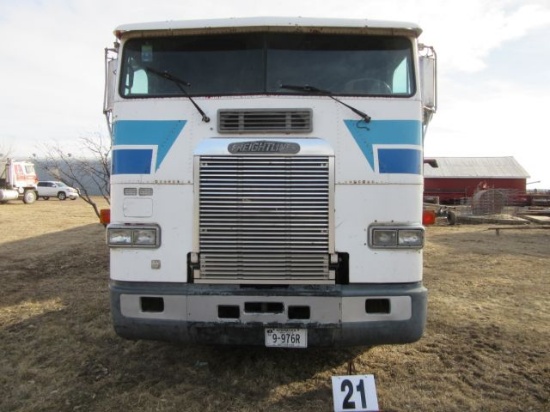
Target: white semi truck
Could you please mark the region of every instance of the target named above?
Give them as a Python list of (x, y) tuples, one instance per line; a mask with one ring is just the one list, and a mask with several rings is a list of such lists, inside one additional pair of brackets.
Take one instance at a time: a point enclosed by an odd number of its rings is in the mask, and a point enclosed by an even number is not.
[(37, 198), (37, 186), (38, 180), (33, 163), (26, 161), (18, 161), (9, 158), (5, 159), (0, 159), (0, 203), (5, 203), (11, 200), (21, 200), (27, 204), (33, 203)]
[(291, 18), (248, 18), (195, 21), (176, 21), (123, 25), (116, 28), (116, 47), (106, 51), (105, 112), (112, 135), (111, 211), (106, 237), (110, 250), (110, 300), (115, 331), (125, 338), (276, 347), (345, 346), (407, 343), (418, 340), (423, 334), (427, 313), (427, 291), (422, 282), (423, 216), (423, 146), (426, 129), (436, 109), (435, 52), (417, 41), (421, 30), (416, 24), (366, 20)]

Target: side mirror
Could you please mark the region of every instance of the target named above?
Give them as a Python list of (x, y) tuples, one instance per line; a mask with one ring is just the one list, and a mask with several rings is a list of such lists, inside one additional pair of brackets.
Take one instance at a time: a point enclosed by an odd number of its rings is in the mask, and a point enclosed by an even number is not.
[(437, 62), (435, 50), (430, 46), (421, 45), (419, 45), (420, 57), (419, 65), (420, 73), (421, 94), (422, 102), (425, 111), (431, 112), (432, 114), (436, 112), (437, 108)]
[(105, 49), (105, 80), (104, 101), (104, 105), (103, 109), (104, 113), (108, 113), (112, 110), (116, 84), (116, 78), (118, 59), (112, 54), (114, 50), (110, 49)]

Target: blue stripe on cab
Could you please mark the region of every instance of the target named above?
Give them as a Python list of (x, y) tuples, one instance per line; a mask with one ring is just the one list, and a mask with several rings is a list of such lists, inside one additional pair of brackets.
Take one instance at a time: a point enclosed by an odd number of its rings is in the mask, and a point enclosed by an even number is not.
[(113, 126), (113, 146), (130, 146), (134, 145), (139, 146), (156, 146), (157, 149), (156, 160), (153, 170), (157, 170), (160, 166), (174, 143), (182, 131), (186, 123), (186, 120), (117, 120)]
[[(369, 124), (355, 120), (345, 120), (344, 122), (358, 146), (368, 162), (372, 170), (375, 170), (376, 154), (378, 154), (379, 173), (405, 173), (420, 174), (422, 169), (417, 166), (417, 156), (420, 156), (420, 150), (409, 149), (402, 146), (418, 146), (421, 150), (422, 144), (422, 129), (421, 122), (416, 120), (372, 120)], [(391, 146), (395, 146), (395, 149), (388, 148), (376, 149), (377, 145)], [(391, 159), (393, 154), (400, 158)], [(403, 160), (404, 164), (398, 165)], [(382, 160), (381, 155), (385, 157)]]
[(112, 174), (151, 174), (151, 166), (153, 153), (153, 149), (114, 149), (112, 157)]
[(410, 149), (378, 149), (379, 173), (397, 173), (416, 174), (420, 174), (422, 170), (422, 164), (423, 164), (421, 152), (420, 150)]

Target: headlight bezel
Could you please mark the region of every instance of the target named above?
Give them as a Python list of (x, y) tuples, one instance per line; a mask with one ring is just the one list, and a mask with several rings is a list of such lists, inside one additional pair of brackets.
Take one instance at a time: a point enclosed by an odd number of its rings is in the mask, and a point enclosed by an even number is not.
[(410, 226), (402, 226), (394, 225), (390, 226), (376, 225), (369, 228), (368, 244), (370, 248), (380, 250), (388, 249), (393, 250), (397, 249), (402, 250), (418, 250), (424, 248), (425, 232), (424, 227)]
[(111, 224), (107, 226), (106, 237), (108, 246), (114, 248), (143, 248), (148, 249), (160, 247), (161, 241), (161, 235), (160, 226), (149, 224)]

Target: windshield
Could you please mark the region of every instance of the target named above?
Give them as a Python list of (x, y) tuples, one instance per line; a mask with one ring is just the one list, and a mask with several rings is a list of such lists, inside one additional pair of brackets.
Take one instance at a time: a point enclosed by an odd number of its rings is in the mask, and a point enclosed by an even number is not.
[(250, 94), (296, 94), (300, 91), (281, 88), (281, 84), (308, 85), (340, 95), (381, 96), (410, 96), (415, 93), (412, 53), (412, 42), (407, 37), (303, 34), (268, 34), (249, 33), (237, 34), (144, 38), (131, 39), (125, 43), (119, 92), (124, 97), (195, 96)]
[(35, 170), (34, 165), (30, 164), (25, 164), (24, 166), (24, 170), (26, 175), (33, 175), (35, 174)]

